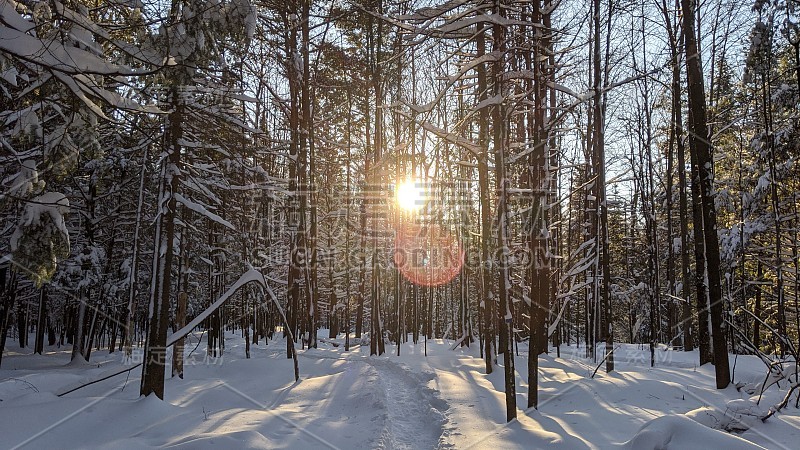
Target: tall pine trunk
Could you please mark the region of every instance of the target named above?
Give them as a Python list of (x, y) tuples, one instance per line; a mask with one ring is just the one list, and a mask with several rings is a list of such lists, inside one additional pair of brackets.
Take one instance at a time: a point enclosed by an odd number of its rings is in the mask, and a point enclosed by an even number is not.
[(699, 186), (693, 186), (693, 189), (699, 188), (702, 208), (702, 222), (706, 259), (714, 361), (717, 389), (723, 389), (730, 384), (730, 369), (728, 361), (727, 343), (723, 328), (723, 299), (721, 294), (720, 265), (720, 255), (713, 187), (713, 163), (706, 119), (706, 108), (702, 69), (695, 32), (694, 6), (690, 0), (682, 0), (683, 24), (688, 91), (690, 134), (690, 151), (694, 155), (698, 173)]
[(167, 144), (167, 158), (162, 162), (161, 191), (159, 198), (159, 217), (156, 229), (156, 244), (154, 253), (153, 274), (149, 310), (147, 338), (144, 357), (140, 394), (146, 396), (154, 394), (163, 401), (164, 392), (167, 332), (170, 312), (171, 274), (175, 235), (176, 194), (178, 189), (180, 172), (180, 142), (184, 117), (184, 107), (177, 87), (173, 86), (170, 93), (172, 112), (168, 115)]
[[(514, 360), (514, 356), (510, 347), (512, 322), (513, 316), (511, 310), (512, 306), (510, 296), (511, 284), (507, 245), (509, 240), (507, 201), (509, 182), (506, 172), (505, 162), (507, 142), (507, 120), (504, 97), (503, 81), (506, 41), (504, 26), (496, 22), (493, 26), (493, 50), (499, 54), (493, 65), (493, 97), (500, 99), (498, 104), (494, 106), (492, 121), (495, 159), (495, 175), (497, 180), (499, 193), (497, 209), (497, 247), (499, 251), (499, 280), (498, 285), (499, 307), (498, 315), (499, 337), (498, 353), (502, 352), (504, 357), (505, 393), (507, 421), (517, 418)], [(505, 12), (500, 1), (496, 0), (493, 13), (505, 17)]]
[[(493, 313), (494, 297), (492, 279), (490, 268), (489, 246), (491, 239), (491, 222), (488, 159), (488, 126), (489, 116), (487, 108), (483, 107), (479, 111), (479, 144), (482, 152), (478, 160), (478, 168), (481, 226), (481, 238), (480, 243), (481, 265), (480, 269), (481, 279), (481, 296), (479, 304), (483, 313), (483, 351), (486, 373), (491, 374), (493, 369), (492, 344), (494, 340), (493, 331)], [(477, 69), (479, 103), (483, 102), (487, 97), (488, 84), (485, 63), (479, 63)], [(485, 32), (480, 32), (477, 37), (477, 58), (481, 58), (485, 53)]]

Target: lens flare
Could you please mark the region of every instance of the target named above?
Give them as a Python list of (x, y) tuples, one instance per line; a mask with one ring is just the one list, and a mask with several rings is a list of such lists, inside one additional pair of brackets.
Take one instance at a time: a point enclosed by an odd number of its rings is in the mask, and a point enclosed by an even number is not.
[(436, 286), (448, 283), (460, 273), (464, 260), (464, 252), (457, 238), (452, 235), (449, 231), (435, 224), (421, 225), (406, 225), (398, 230), (394, 252), (394, 261), (404, 278), (417, 285), (430, 286)]

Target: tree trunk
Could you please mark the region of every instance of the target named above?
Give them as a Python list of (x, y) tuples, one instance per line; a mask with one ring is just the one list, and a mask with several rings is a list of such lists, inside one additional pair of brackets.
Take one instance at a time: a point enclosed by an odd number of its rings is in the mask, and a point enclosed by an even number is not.
[(73, 327), (73, 346), (71, 356), (71, 361), (75, 359), (79, 354), (85, 361), (85, 354), (83, 353), (85, 313), (86, 305), (88, 298), (87, 287), (81, 286), (79, 289), (79, 301), (77, 317)]
[(302, 75), (298, 69), (302, 66), (301, 61), (297, 61), (298, 56), (297, 47), (297, 31), (299, 23), (296, 15), (292, 13), (285, 18), (289, 31), (286, 44), (287, 64), (287, 72), (290, 94), (290, 161), (289, 167), (290, 219), (289, 227), (291, 234), (291, 238), (287, 284), (287, 304), (289, 311), (288, 322), (292, 333), (285, 333), (287, 349), (287, 358), (291, 358), (294, 350), (294, 343), (288, 336), (297, 336), (299, 317), (300, 313), (299, 308), (300, 287), (299, 282), (301, 276), (302, 254), (302, 237), (304, 222), (301, 209), (302, 170), (300, 158), (301, 144), (301, 119), (299, 114), (302, 100)]
[(762, 308), (762, 288), (761, 284), (763, 277), (763, 267), (761, 261), (758, 261), (757, 266), (757, 279), (754, 309), (753, 313), (755, 317), (753, 328), (753, 343), (756, 347), (757, 350), (760, 349), (761, 341), (760, 323)]
[[(479, 110), (479, 144), (482, 152), (478, 161), (478, 168), (481, 223), (481, 237), (480, 244), (481, 262), (480, 271), (482, 280), (481, 285), (479, 306), (483, 312), (483, 352), (486, 373), (490, 375), (493, 371), (492, 344), (493, 340), (494, 296), (492, 278), (490, 267), (489, 245), (491, 238), (491, 222), (488, 159), (488, 125), (489, 117), (488, 110), (485, 106)], [(487, 99), (488, 85), (485, 62), (477, 65), (478, 91), (479, 103)], [(484, 31), (477, 35), (477, 58), (481, 58), (485, 54), (486, 36)], [(483, 22), (478, 27), (484, 27)]]
[[(172, 377), (178, 376), (181, 379), (183, 379), (184, 373), (184, 348), (185, 338), (181, 337), (175, 344), (173, 348)], [(178, 293), (175, 317), (175, 327), (177, 331), (186, 325), (186, 314), (188, 299), (188, 294), (184, 291)]]
[[(533, 202), (528, 240), (531, 263), (529, 273), (530, 298), (529, 329), (530, 335), (528, 369), (528, 408), (538, 408), (538, 356), (547, 349), (547, 331), (545, 325), (546, 312), (549, 306), (550, 282), (550, 260), (548, 247), (549, 231), (548, 194), (550, 187), (550, 177), (548, 160), (549, 152), (549, 141), (545, 127), (546, 83), (545, 66), (547, 46), (541, 28), (537, 27), (534, 30), (534, 48), (532, 61), (526, 56), (526, 65), (528, 70), (533, 70), (535, 87), (533, 93), (533, 112), (529, 139), (533, 141), (534, 150), (531, 155), (530, 166), (528, 176)], [(542, 23), (541, 3), (537, 0), (532, 5), (531, 23)]]
[(610, 298), (610, 259), (608, 229), (608, 210), (606, 188), (605, 134), (605, 99), (601, 77), (601, 63), (600, 0), (594, 0), (594, 43), (594, 59), (593, 83), (594, 93), (594, 123), (592, 128), (594, 133), (593, 143), (595, 160), (594, 170), (597, 176), (596, 187), (596, 201), (599, 217), (599, 224), (596, 247), (599, 253), (598, 263), (598, 269), (602, 277), (600, 287), (604, 321), (605, 326), (602, 332), (605, 339), (606, 349), (606, 372), (614, 371), (613, 344), (613, 313)]
[(47, 307), (46, 309), (47, 297), (47, 286), (42, 286), (40, 289), (40, 293), (36, 333), (34, 349), (34, 353), (42, 354), (44, 345), (44, 337), (47, 320)]
[(696, 155), (696, 162), (698, 167), (703, 218), (703, 233), (706, 255), (712, 335), (715, 365), (716, 385), (719, 390), (730, 385), (730, 368), (728, 362), (727, 342), (724, 334), (723, 323), (723, 299), (721, 295), (720, 267), (720, 256), (713, 186), (713, 164), (706, 120), (706, 110), (701, 63), (694, 28), (695, 23), (693, 6), (691, 0), (682, 0), (682, 11), (684, 15), (683, 29), (685, 38), (686, 65), (688, 88), (690, 135), (690, 148), (692, 153)]
[(699, 172), (694, 151), (690, 151), (692, 186), (692, 204), (693, 228), (695, 263), (695, 274), (696, 304), (698, 326), (697, 330), (700, 365), (713, 361), (713, 355), (711, 351), (710, 322), (710, 316), (706, 280), (706, 262), (705, 245), (703, 233), (703, 222), (702, 205), (700, 195), (700, 186)]
[(0, 309), (0, 337), (0, 366), (2, 362), (2, 355), (5, 348), (10, 315), (16, 296), (16, 284), (17, 276), (15, 271), (9, 270), (9, 266), (0, 267)]
[[(309, 334), (308, 348), (317, 348), (317, 337), (316, 332), (319, 320), (318, 305), (318, 295), (316, 291), (317, 277), (316, 236), (317, 232), (316, 213), (316, 203), (313, 198), (314, 192), (313, 178), (315, 169), (312, 138), (313, 130), (312, 103), (310, 80), (309, 42), (310, 5), (312, 0), (303, 0), (301, 4), (301, 52), (303, 73), (302, 73), (301, 96), (302, 114), (300, 126), (300, 148), (298, 172), (301, 192), (300, 203), (301, 230), (304, 244), (304, 256), (303, 261), (306, 290), (306, 325)], [(307, 232), (305, 216), (307, 206), (310, 210), (310, 218)]]
[(174, 249), (176, 202), (175, 195), (179, 186), (181, 149), (180, 144), (184, 114), (184, 107), (177, 87), (173, 87), (170, 92), (173, 111), (168, 115), (168, 127), (166, 141), (168, 145), (168, 158), (163, 164), (161, 181), (162, 185), (159, 203), (165, 209), (160, 211), (156, 232), (157, 242), (154, 253), (153, 276), (148, 320), (149, 324), (145, 348), (140, 395), (147, 396), (154, 393), (159, 399), (164, 399), (167, 330), (169, 322), (171, 283), (171, 272)]
[[(492, 118), (493, 130), (493, 141), (495, 157), (495, 173), (498, 185), (499, 195), (497, 209), (498, 228), (497, 233), (497, 247), (499, 251), (499, 273), (498, 292), (500, 301), (498, 314), (499, 338), (498, 352), (502, 352), (504, 356), (505, 390), (507, 421), (517, 418), (514, 359), (512, 350), (509, 346), (511, 337), (510, 331), (513, 318), (510, 294), (511, 285), (507, 241), (509, 237), (507, 202), (509, 180), (506, 175), (505, 160), (507, 133), (507, 116), (503, 99), (500, 104), (494, 106)], [(505, 94), (503, 87), (503, 80), (506, 45), (504, 26), (496, 23), (493, 26), (493, 50), (500, 54), (493, 64), (493, 95), (501, 99)], [(505, 17), (505, 12), (500, 1), (496, 0), (493, 13)]]
[(145, 146), (140, 177), (137, 207), (137, 213), (135, 223), (129, 276), (128, 277), (128, 301), (126, 310), (123, 343), (126, 357), (130, 357), (132, 352), (133, 328), (133, 318), (136, 307), (136, 286), (138, 266), (139, 238), (142, 219), (142, 209), (144, 201), (144, 187), (149, 147)]
[(665, 17), (666, 26), (669, 33), (671, 58), (672, 78), (671, 82), (672, 120), (670, 131), (675, 147), (677, 162), (681, 246), (680, 247), (682, 291), (681, 296), (683, 300), (681, 310), (681, 322), (683, 334), (683, 345), (684, 351), (692, 351), (694, 347), (694, 333), (691, 309), (691, 296), (689, 240), (688, 222), (687, 187), (685, 153), (680, 82), (680, 71), (679, 56), (681, 52), (678, 34), (678, 24), (673, 25), (669, 14), (669, 10), (664, 0), (662, 7)]

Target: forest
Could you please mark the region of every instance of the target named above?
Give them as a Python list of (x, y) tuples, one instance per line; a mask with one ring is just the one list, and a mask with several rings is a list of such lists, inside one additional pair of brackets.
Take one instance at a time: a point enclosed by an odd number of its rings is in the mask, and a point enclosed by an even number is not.
[[(253, 0), (0, 0), (0, 405), (0, 422), (14, 421), (10, 392), (50, 389), (56, 404), (113, 382), (139, 385), (124, 395), (167, 401), (198, 369), (224, 381), (228, 354), (243, 360), (235, 371), (259, 377), (246, 361), (268, 358), (258, 368), (300, 385), (347, 362), (398, 383), (445, 383), (437, 357), (464, 361), (463, 377), (487, 376), (498, 403), (485, 427), (511, 423), (512, 437), (488, 446), (527, 446), (528, 421), (558, 390), (554, 372), (580, 372), (581, 383), (618, 382), (630, 370), (661, 383), (654, 369), (669, 366), (705, 390), (723, 405), (712, 427), (743, 448), (749, 428), (769, 436), (765, 448), (791, 448), (800, 430), (800, 233), (800, 3), (796, 0)], [(456, 440), (458, 408), (445, 391), (426, 387), (410, 405), (428, 404), (449, 423), (433, 447), (467, 447)], [(333, 447), (425, 448), (430, 443), (401, 441), (402, 432), (387, 426), (393, 441), (339, 442)], [(592, 449), (631, 438), (638, 425), (624, 436), (596, 434)], [(260, 441), (251, 447), (308, 448), (308, 442)], [(678, 436), (685, 422), (660, 422), (659, 432)], [(629, 448), (665, 448), (639, 439)], [(388, 423), (395, 404), (387, 390)]]

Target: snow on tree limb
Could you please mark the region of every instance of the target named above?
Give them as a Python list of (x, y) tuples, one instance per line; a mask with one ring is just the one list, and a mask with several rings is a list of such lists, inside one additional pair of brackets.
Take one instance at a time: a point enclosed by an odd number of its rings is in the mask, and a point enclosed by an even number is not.
[[(268, 284), (267, 279), (261, 272), (255, 269), (251, 269), (240, 276), (238, 280), (210, 306), (186, 325), (168, 337), (166, 347), (171, 347), (179, 340), (185, 337), (204, 320), (217, 310), (240, 289), (247, 284), (255, 282), (267, 292), (281, 316), (284, 326), (287, 327), (287, 320), (284, 312), (274, 292)], [(56, 395), (60, 397), (80, 389), (129, 371), (141, 366), (141, 362), (129, 367), (112, 369), (88, 381), (83, 381), (63, 387)], [(299, 373), (296, 353), (293, 353), (295, 374), (295, 381), (299, 380)], [(291, 330), (287, 328), (288, 334), (287, 339), (294, 339)]]
[(242, 287), (247, 284), (252, 282), (256, 282), (262, 285), (266, 285), (263, 275), (255, 269), (251, 269), (246, 272), (223, 294), (211, 305), (207, 309), (197, 316), (185, 326), (174, 333), (167, 339), (167, 347), (171, 346), (180, 339), (184, 337), (221, 306)]
[[(0, 26), (0, 50), (22, 60), (45, 67), (53, 71), (71, 75), (84, 74), (113, 75), (134, 75), (139, 72), (128, 67), (108, 62), (89, 52), (76, 47), (69, 47), (60, 42), (52, 40), (42, 40), (28, 34), (7, 26)], [(11, 8), (3, 8), (4, 11)]]
[(184, 197), (180, 193), (175, 193), (174, 196), (177, 201), (189, 209), (205, 217), (230, 229), (235, 231), (236, 229), (231, 223), (210, 211), (202, 205)]

